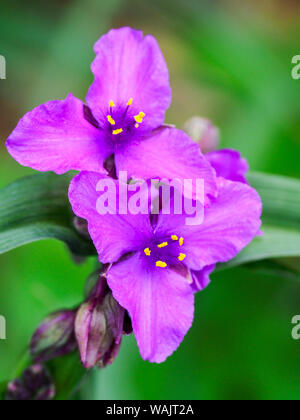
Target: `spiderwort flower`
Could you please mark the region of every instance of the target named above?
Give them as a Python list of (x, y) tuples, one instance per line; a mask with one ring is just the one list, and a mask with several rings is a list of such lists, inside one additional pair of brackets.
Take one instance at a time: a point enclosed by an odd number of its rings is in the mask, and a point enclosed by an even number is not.
[(222, 177), (229, 180), (237, 182), (248, 183), (246, 176), (249, 169), (248, 163), (246, 159), (242, 158), (240, 152), (232, 149), (221, 149), (223, 150), (218, 150), (207, 153), (205, 156), (211, 165), (215, 170), (218, 177)]
[(237, 255), (258, 233), (261, 223), (261, 201), (255, 190), (243, 183), (229, 181), (222, 178), (218, 178), (218, 196), (206, 204), (204, 222), (200, 225), (186, 225), (186, 214), (159, 214), (156, 218), (148, 214), (110, 214), (100, 215), (96, 209), (100, 193), (96, 190), (102, 175), (95, 173), (83, 172), (72, 180), (69, 192), (69, 198), (75, 214), (87, 220), (89, 231), (99, 255), (100, 262), (113, 264), (107, 273), (107, 281), (115, 299), (130, 313), (133, 329), (142, 357), (152, 362), (162, 362), (177, 348), (192, 324), (194, 308), (194, 293), (207, 285), (209, 275), (216, 263), (228, 261)]
[(20, 164), (41, 171), (53, 171), (60, 174), (70, 170), (85, 170), (106, 173), (105, 162), (113, 155), (117, 173), (127, 171), (129, 177), (145, 179), (157, 177), (164, 178), (178, 178), (205, 179), (206, 193), (214, 195), (216, 191), (215, 174), (197, 146), (184, 132), (171, 127), (161, 127), (164, 121), (165, 113), (170, 104), (171, 98), (168, 70), (162, 54), (155, 39), (149, 35), (144, 38), (142, 32), (127, 28), (112, 30), (101, 38), (95, 45), (96, 57), (91, 67), (95, 77), (87, 95), (85, 105), (70, 93), (65, 100), (49, 102), (36, 108), (24, 116), (8, 139), (6, 145), (9, 152)]

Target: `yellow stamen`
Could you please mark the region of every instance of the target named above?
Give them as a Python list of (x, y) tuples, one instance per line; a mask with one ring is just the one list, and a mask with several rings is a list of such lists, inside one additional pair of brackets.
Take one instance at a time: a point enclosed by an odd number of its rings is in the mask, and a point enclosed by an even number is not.
[(181, 261), (182, 261), (186, 258), (186, 254), (182, 253), (180, 253), (179, 257), (178, 255), (178, 260)]
[(178, 236), (176, 235), (172, 235), (171, 238), (173, 241), (177, 241), (178, 240)]
[(139, 124), (135, 124), (135, 128), (139, 128)]
[(113, 101), (112, 100), (109, 102), (109, 106), (112, 108), (116, 106), (115, 105)]
[(143, 118), (147, 115), (146, 114), (142, 112), (141, 111), (138, 115), (134, 116), (135, 121), (138, 123), (142, 123), (143, 122)]
[(113, 130), (112, 134), (113, 132), (113, 135), (117, 135), (122, 133), (123, 131), (123, 129), (121, 128), (119, 129)]
[(166, 268), (167, 266), (167, 264), (165, 262), (161, 261), (157, 261), (156, 264), (156, 266), (162, 268)]
[(168, 246), (168, 242), (164, 242), (162, 243), (157, 245), (158, 248), (163, 248), (167, 246)]
[(127, 106), (131, 106), (133, 102), (133, 98), (130, 98), (127, 104)]
[(182, 236), (179, 240), (179, 245), (182, 246), (184, 241), (183, 237)]
[(151, 250), (149, 248), (145, 248), (144, 251), (144, 253), (148, 256), (152, 255), (151, 254)]
[(110, 116), (112, 115), (108, 115), (107, 118), (108, 121), (111, 125), (115, 125), (116, 124), (115, 120)]

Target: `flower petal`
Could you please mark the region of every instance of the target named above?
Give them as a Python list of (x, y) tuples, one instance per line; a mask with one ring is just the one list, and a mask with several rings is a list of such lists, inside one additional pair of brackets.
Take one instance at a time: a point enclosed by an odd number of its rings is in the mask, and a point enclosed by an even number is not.
[[(74, 212), (77, 216), (87, 220), (90, 235), (98, 252), (101, 263), (112, 263), (116, 261), (126, 253), (134, 251), (139, 248), (146, 238), (151, 236), (151, 228), (149, 214), (118, 214), (119, 191), (118, 186), (118, 182), (112, 179), (93, 172), (82, 172), (72, 180), (69, 191), (69, 198)], [(102, 193), (96, 190), (100, 181), (109, 186), (107, 192), (107, 197), (108, 203), (112, 203), (116, 202), (116, 211), (111, 207), (112, 214), (100, 215), (97, 210), (97, 202)]]
[(136, 253), (134, 256), (113, 266), (108, 273), (108, 283), (115, 298), (121, 306), (128, 310), (132, 321), (133, 329), (143, 359), (158, 363), (162, 362), (175, 351), (192, 325), (194, 309), (194, 293), (185, 278), (170, 270), (153, 267), (149, 268), (140, 253)]
[(215, 172), (211, 166), (202, 154), (198, 145), (187, 136), (183, 131), (173, 128), (162, 128), (138, 142), (131, 142), (120, 152), (116, 152), (115, 159), (117, 171), (127, 171), (129, 177), (148, 179), (179, 179), (183, 182), (186, 178), (194, 180), (199, 179), (204, 180), (204, 186), (206, 195), (216, 195), (216, 183)]
[(207, 153), (205, 156), (216, 171), (218, 177), (222, 177), (229, 180), (238, 182), (247, 183), (246, 175), (249, 169), (248, 161), (240, 156), (242, 155), (238, 151), (230, 149), (226, 149)]
[(144, 38), (142, 32), (127, 27), (113, 30), (101, 37), (95, 45), (96, 58), (92, 64), (92, 71), (96, 78), (91, 86), (86, 99), (94, 114), (100, 121), (103, 117), (103, 113), (108, 108), (110, 100), (119, 105), (126, 105), (129, 100), (133, 99), (132, 105), (137, 112), (143, 111), (146, 115), (142, 127), (155, 128), (162, 124), (164, 120), (165, 112), (170, 105), (171, 97), (171, 92), (169, 81), (168, 69), (159, 47), (155, 39), (149, 35)]
[(187, 220), (190, 216), (183, 214), (160, 214), (155, 228), (156, 234), (167, 236), (173, 234), (183, 237), (182, 253), (186, 255), (184, 262), (186, 266), (193, 270), (197, 271), (201, 270), (205, 267), (221, 262), (225, 262), (235, 257), (258, 234), (261, 223), (262, 204), (258, 193), (248, 185), (237, 182), (228, 181), (223, 178), (218, 178), (219, 192), (217, 198), (211, 200), (210, 204), (204, 207), (204, 217), (202, 223), (191, 225), (187, 224)]
[(198, 271), (191, 271), (192, 278), (193, 280), (192, 287), (195, 292), (204, 290), (210, 283), (210, 274), (215, 270), (216, 266), (217, 265), (209, 265), (211, 266), (204, 267), (202, 270)]
[(14, 159), (24, 166), (28, 166), (39, 171), (53, 171), (59, 174), (65, 173), (70, 170), (92, 170), (105, 173), (106, 172), (103, 168), (103, 162), (112, 152), (111, 146), (104, 141), (101, 136), (101, 132), (84, 118), (84, 104), (70, 93), (65, 100), (49, 102), (38, 107), (24, 116), (19, 123), (8, 139), (6, 145), (7, 149)]
[(209, 206), (205, 208), (204, 220), (202, 224), (198, 226), (187, 226), (183, 227), (181, 233), (185, 239), (184, 244), (184, 252), (187, 256), (184, 263), (190, 268), (196, 270), (200, 270), (206, 266), (221, 262), (227, 262), (233, 258), (257, 236), (261, 225), (262, 204), (258, 193), (252, 188), (245, 184), (229, 181), (219, 177), (219, 195)]

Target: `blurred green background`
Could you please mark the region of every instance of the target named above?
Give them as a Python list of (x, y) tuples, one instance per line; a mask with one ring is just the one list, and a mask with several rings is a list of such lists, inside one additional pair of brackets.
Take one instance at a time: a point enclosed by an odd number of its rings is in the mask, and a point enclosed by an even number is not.
[[(93, 43), (110, 28), (128, 25), (152, 34), (158, 39), (169, 66), (173, 93), (173, 101), (166, 120), (181, 127), (188, 118), (198, 115), (210, 118), (221, 130), (223, 147), (238, 148), (249, 160), (252, 169), (300, 178), (300, 108), (299, 97), (300, 81), (291, 79), (292, 57), (300, 53), (300, 0), (207, 0), (87, 0), (17, 1), (0, 1), (0, 53), (7, 59), (7, 80), (0, 80), (0, 187), (33, 171), (20, 166), (10, 158), (4, 146), (5, 140), (23, 114), (39, 104), (52, 99), (63, 99), (69, 91), (83, 99), (92, 80), (90, 64), (93, 59)], [(291, 318), (300, 312), (300, 284), (288, 278), (255, 274), (244, 267), (215, 274), (210, 288), (197, 295), (195, 322), (179, 350), (162, 365), (153, 365), (141, 360), (133, 337), (125, 338), (120, 354), (114, 365), (92, 376), (82, 392), (82, 397), (88, 399), (300, 399), (300, 343), (291, 339)], [(28, 245), (0, 257), (0, 314), (7, 318), (7, 341), (0, 341), (0, 381), (8, 377), (27, 344), (33, 329), (48, 312), (75, 304), (81, 300), (84, 281), (94, 266), (93, 258), (79, 267), (74, 264), (64, 246), (53, 240)]]

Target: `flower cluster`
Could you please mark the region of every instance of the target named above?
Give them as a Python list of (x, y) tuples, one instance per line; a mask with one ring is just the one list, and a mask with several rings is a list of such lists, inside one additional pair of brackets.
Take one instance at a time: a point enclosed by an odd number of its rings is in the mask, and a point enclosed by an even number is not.
[[(256, 191), (248, 185), (246, 178), (248, 165), (236, 150), (215, 151), (219, 132), (206, 120), (192, 120), (198, 143), (183, 131), (171, 126), (164, 125), (165, 113), (171, 102), (171, 91), (167, 66), (155, 38), (129, 28), (122, 28), (105, 34), (95, 45), (96, 57), (91, 67), (95, 77), (84, 103), (70, 94), (63, 101), (52, 101), (38, 107), (24, 116), (5, 144), (9, 152), (20, 164), (42, 171), (55, 171), (58, 175), (74, 169), (80, 172), (72, 181), (69, 192), (69, 199), (76, 216), (87, 221), (88, 232), (97, 250), (100, 262), (106, 265), (105, 284), (99, 283), (90, 297), (77, 313), (75, 325), (76, 335), (83, 363), (87, 367), (106, 364), (106, 360), (112, 360), (120, 345), (124, 320), (129, 314), (142, 358), (160, 364), (177, 348), (192, 324), (194, 309), (194, 294), (209, 285), (210, 276), (217, 263), (228, 261), (233, 258), (258, 235), (261, 224), (261, 201)], [(97, 202), (101, 194), (98, 187), (100, 181), (109, 177), (118, 187), (120, 171), (128, 175), (123, 186), (130, 197), (134, 180), (180, 180), (202, 180), (204, 184), (203, 201), (204, 221), (197, 225), (187, 225), (185, 211), (178, 213), (174, 207), (173, 194), (169, 197), (170, 214), (165, 213), (158, 188), (159, 212), (154, 215), (149, 211), (132, 214), (120, 212), (101, 214), (97, 210)], [(183, 190), (182, 199), (199, 202), (200, 197), (193, 192)], [(62, 319), (75, 321), (73, 312), (69, 312), (67, 317), (63, 314)], [(55, 350), (58, 354), (70, 344), (62, 341), (62, 345)], [(55, 315), (48, 326), (53, 324), (62, 315)], [(44, 348), (44, 354), (49, 354), (49, 348)]]

